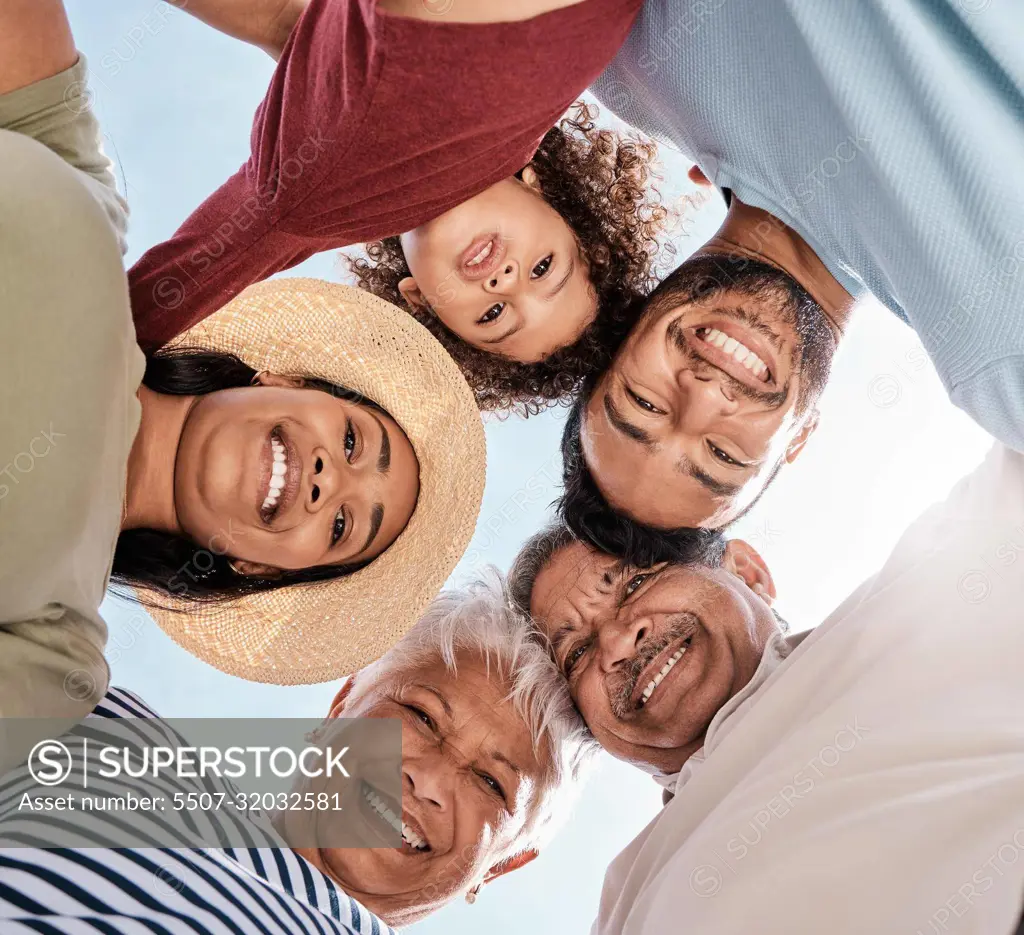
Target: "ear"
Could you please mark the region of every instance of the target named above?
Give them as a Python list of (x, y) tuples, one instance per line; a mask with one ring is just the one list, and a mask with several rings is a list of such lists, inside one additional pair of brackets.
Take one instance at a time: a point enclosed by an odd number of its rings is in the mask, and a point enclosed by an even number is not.
[(521, 176), (523, 183), (539, 194), (542, 194), (542, 187), (538, 176), (534, 168), (529, 165), (523, 169)]
[(806, 417), (803, 425), (797, 434), (788, 445), (784, 456), (787, 463), (792, 463), (799, 455), (812, 434), (818, 428), (820, 413), (815, 407)]
[(712, 185), (698, 165), (692, 165), (687, 174), (690, 181), (696, 185), (706, 187)]
[(281, 577), (281, 569), (275, 566), (241, 560), (232, 560), (230, 564), (233, 570), (238, 574), (244, 576), (257, 577), (269, 579), (277, 579)]
[[(254, 383), (263, 386), (285, 388), (301, 388), (305, 385), (305, 381), (302, 377), (289, 375), (278, 374), (267, 371), (261, 371), (254, 377)], [(238, 565), (245, 563), (235, 563)]]
[(741, 578), (750, 589), (770, 605), (777, 595), (772, 577), (764, 560), (754, 548), (743, 540), (733, 539), (727, 543), (721, 566), (733, 574)]
[(347, 701), (355, 682), (356, 676), (350, 676), (345, 680), (332, 702), (328, 717), (333, 718), (340, 717), (345, 708)]
[(520, 868), (529, 863), (537, 857), (539, 852), (534, 849), (529, 849), (506, 859), (491, 867), (487, 872), (482, 883), (486, 884), (509, 872)]
[(398, 283), (398, 289), (402, 296), (411, 308), (418, 309), (429, 310), (429, 304), (423, 295), (415, 279), (411, 275), (401, 279)]

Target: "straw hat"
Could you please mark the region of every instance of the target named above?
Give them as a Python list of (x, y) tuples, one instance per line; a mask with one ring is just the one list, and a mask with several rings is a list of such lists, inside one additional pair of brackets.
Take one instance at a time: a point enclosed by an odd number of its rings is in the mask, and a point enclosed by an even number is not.
[(222, 309), (181, 336), (174, 344), (232, 353), (254, 369), (320, 378), (365, 394), (389, 411), (409, 437), (421, 467), (418, 503), (406, 528), (389, 548), (363, 570), (335, 580), (288, 587), (224, 603), (205, 605), (159, 599), (170, 610), (152, 609), (156, 622), (183, 648), (222, 671), (257, 682), (295, 684), (325, 682), (353, 672), (382, 655), (408, 631), (454, 569), (473, 534), (484, 490), (486, 458), (484, 430), (471, 390), (453, 360), (428, 331), (404, 311), (361, 289), (310, 279), (274, 279), (249, 288)]

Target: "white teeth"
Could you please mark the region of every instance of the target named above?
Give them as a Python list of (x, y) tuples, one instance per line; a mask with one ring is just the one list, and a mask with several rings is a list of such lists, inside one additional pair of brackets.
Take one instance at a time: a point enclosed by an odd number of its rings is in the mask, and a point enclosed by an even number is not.
[(417, 850), (427, 850), (427, 844), (411, 827), (391, 811), (380, 797), (364, 784), (362, 791), (363, 796), (379, 816), (385, 820), (392, 828), (400, 833), (403, 840)]
[(275, 437), (271, 437), (271, 443), (273, 460), (272, 465), (272, 473), (269, 481), (267, 493), (263, 502), (261, 510), (265, 512), (273, 508), (277, 503), (280, 497), (281, 491), (285, 485), (285, 476), (287, 472), (287, 457), (285, 445)]
[(642, 706), (647, 703), (654, 691), (668, 673), (685, 653), (688, 648), (684, 645), (672, 655), (653, 679), (647, 685), (641, 697), (640, 704)]
[(493, 249), (493, 241), (489, 241), (473, 258), (468, 261), (467, 266), (473, 266), (478, 265), (484, 261), (491, 253)]
[(763, 378), (768, 370), (767, 365), (760, 359), (756, 353), (717, 329), (710, 328), (698, 333), (699, 337), (706, 343), (719, 348), (759, 378)]

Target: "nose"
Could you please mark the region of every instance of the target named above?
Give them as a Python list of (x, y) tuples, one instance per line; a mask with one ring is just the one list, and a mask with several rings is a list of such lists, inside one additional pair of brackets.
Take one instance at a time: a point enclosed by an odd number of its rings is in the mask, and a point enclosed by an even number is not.
[(414, 798), (423, 804), (442, 811), (449, 811), (453, 802), (454, 784), (454, 777), (442, 752), (432, 745), (409, 756), (403, 748), (402, 772), (403, 776), (403, 796)]
[(309, 512), (314, 514), (337, 503), (349, 481), (352, 471), (339, 464), (337, 457), (324, 448), (316, 448), (312, 453), (307, 484), (306, 505)]
[(682, 402), (679, 413), (679, 427), (682, 433), (698, 435), (708, 431), (716, 421), (735, 412), (737, 408), (737, 402), (728, 396), (719, 379), (713, 376), (699, 377), (690, 369), (682, 369), (676, 379), (682, 395)]
[(645, 615), (636, 615), (621, 619), (608, 619), (599, 628), (599, 645), (601, 666), (604, 672), (611, 672), (633, 659), (641, 643), (652, 630), (652, 621)]
[(485, 280), (484, 285), (485, 292), (496, 294), (506, 294), (516, 287), (519, 279), (519, 263), (514, 259), (506, 259), (492, 275)]

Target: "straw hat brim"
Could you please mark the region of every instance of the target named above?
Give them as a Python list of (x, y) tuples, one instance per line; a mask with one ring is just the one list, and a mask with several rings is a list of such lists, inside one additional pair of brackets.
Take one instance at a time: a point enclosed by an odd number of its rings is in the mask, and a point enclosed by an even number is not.
[(365, 568), (347, 577), (313, 584), (290, 586), (225, 603), (201, 604), (157, 598), (168, 609), (153, 608), (152, 617), (180, 646), (220, 670), (252, 681), (285, 685), (325, 682), (356, 671), (383, 654), (409, 630), (455, 568), (474, 531), (485, 484), (486, 450), (482, 421), (468, 383), (442, 345), (406, 312), (361, 289), (310, 279), (275, 279), (250, 287), (222, 309), (181, 336), (173, 345), (232, 353), (256, 370), (318, 378), (358, 391), (388, 410), (409, 437), (421, 468), (418, 502), (408, 525), (389, 548)]

